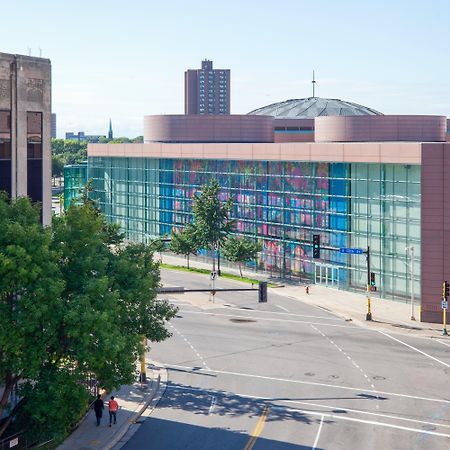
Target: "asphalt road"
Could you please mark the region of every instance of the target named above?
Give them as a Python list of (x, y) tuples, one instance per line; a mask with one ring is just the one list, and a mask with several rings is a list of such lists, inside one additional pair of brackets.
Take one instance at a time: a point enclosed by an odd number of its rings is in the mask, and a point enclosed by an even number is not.
[[(150, 356), (167, 367), (169, 380), (163, 397), (157, 407), (123, 448), (127, 450), (148, 449), (359, 449), (450, 449), (450, 346), (448, 342), (387, 333), (357, 326), (318, 308), (272, 293), (267, 304), (258, 304), (256, 292), (217, 293), (215, 303), (209, 302), (206, 294), (167, 295), (180, 307), (178, 317), (171, 322), (173, 337), (164, 343), (152, 345)], [(164, 284), (198, 288), (208, 287), (209, 283), (205, 276), (163, 270), (162, 276)], [(242, 287), (237, 283), (220, 279), (215, 287)]]

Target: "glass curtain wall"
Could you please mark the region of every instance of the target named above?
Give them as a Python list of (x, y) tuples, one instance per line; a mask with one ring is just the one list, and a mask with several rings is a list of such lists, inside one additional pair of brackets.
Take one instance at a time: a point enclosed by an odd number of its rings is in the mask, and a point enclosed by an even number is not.
[[(406, 298), (409, 294), (408, 272), (405, 246), (415, 246), (416, 265), (416, 292), (419, 292), (420, 254), (420, 167), (390, 164), (360, 164), (277, 161), (236, 161), (90, 157), (89, 162), (89, 177), (93, 178), (94, 195), (101, 209), (112, 222), (119, 223), (129, 239), (135, 241), (146, 241), (150, 238), (170, 233), (173, 229), (181, 229), (192, 220), (191, 209), (193, 195), (212, 178), (216, 178), (222, 187), (221, 199), (234, 198), (232, 216), (236, 221), (236, 234), (260, 240), (264, 246), (255, 268), (285, 278), (294, 278), (344, 289), (365, 290), (367, 275), (365, 254), (351, 256), (338, 252), (343, 247), (371, 248), (372, 270), (376, 273), (378, 290), (384, 298)], [(314, 234), (320, 234), (322, 250), (320, 259), (313, 259), (311, 242)]]

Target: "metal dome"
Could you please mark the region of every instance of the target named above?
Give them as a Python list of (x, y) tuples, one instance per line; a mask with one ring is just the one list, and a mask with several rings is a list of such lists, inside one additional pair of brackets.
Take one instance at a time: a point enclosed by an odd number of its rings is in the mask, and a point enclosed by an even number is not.
[(348, 116), (371, 115), (384, 115), (376, 110), (358, 104), (337, 99), (332, 99), (313, 97), (300, 99), (292, 99), (281, 102), (274, 103), (254, 110), (248, 113), (250, 115), (269, 115), (278, 118), (301, 118), (310, 119), (321, 116)]

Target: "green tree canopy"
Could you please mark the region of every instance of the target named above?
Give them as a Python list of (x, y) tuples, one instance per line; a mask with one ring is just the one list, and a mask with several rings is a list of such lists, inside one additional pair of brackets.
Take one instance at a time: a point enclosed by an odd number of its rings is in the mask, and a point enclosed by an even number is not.
[(221, 244), (225, 239), (234, 229), (234, 221), (229, 217), (233, 202), (231, 197), (223, 203), (219, 197), (221, 188), (217, 180), (213, 178), (205, 185), (201, 189), (200, 195), (196, 195), (193, 200), (193, 210), (194, 222), (196, 233), (196, 238), (201, 248), (205, 248), (213, 251), (213, 272), (215, 269), (215, 254)]
[(185, 256), (187, 260), (187, 266), (189, 269), (189, 256), (197, 253), (199, 249), (199, 245), (197, 241), (195, 225), (188, 224), (183, 231), (173, 231), (171, 235), (170, 250), (176, 254), (180, 254)]
[(242, 278), (242, 264), (256, 259), (257, 253), (261, 251), (262, 245), (258, 242), (253, 241), (246, 238), (229, 237), (225, 241), (222, 247), (224, 255), (227, 260), (231, 262), (235, 262), (239, 264), (240, 275)]
[[(86, 407), (87, 391), (80, 388), (87, 377), (93, 374), (101, 386), (110, 389), (133, 381), (138, 357), (143, 350), (141, 342), (143, 335), (152, 341), (160, 341), (170, 336), (165, 324), (176, 314), (176, 309), (165, 301), (157, 301), (156, 294), (160, 279), (158, 265), (153, 260), (153, 248), (142, 244), (125, 245), (117, 227), (108, 224), (92, 202), (70, 206), (66, 214), (54, 218), (52, 228), (43, 228), (39, 222), (39, 212), (25, 198), (9, 202), (3, 195), (0, 199), (0, 369), (1, 382), (7, 387), (0, 403), (1, 411), (7, 411), (8, 393), (17, 381), (21, 381), (22, 402), (13, 413), (26, 422), (35, 435), (46, 436), (62, 435)], [(67, 405), (73, 405), (71, 412), (67, 410)]]

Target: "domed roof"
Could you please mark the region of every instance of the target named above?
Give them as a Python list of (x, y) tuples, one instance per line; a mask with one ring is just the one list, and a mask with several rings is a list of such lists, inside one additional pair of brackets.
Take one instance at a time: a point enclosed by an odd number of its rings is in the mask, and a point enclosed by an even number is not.
[(269, 115), (278, 118), (304, 118), (309, 119), (321, 116), (348, 116), (371, 115), (384, 115), (376, 110), (358, 104), (337, 99), (332, 99), (313, 97), (300, 99), (292, 99), (281, 102), (274, 103), (254, 110), (248, 113), (251, 115)]

